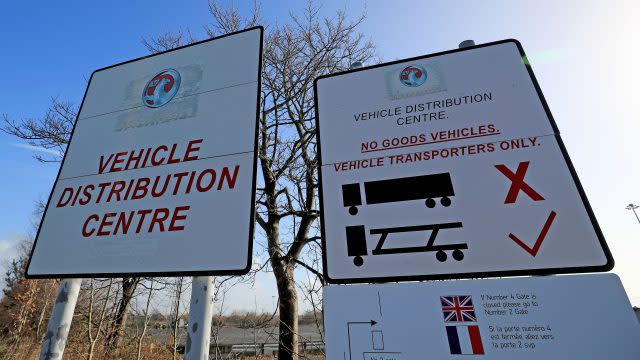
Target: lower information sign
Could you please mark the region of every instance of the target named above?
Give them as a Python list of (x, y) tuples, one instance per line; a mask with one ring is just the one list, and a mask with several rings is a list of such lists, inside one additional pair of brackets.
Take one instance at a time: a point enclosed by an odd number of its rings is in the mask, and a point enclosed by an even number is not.
[(324, 289), (324, 317), (327, 359), (368, 360), (452, 359), (460, 358), (501, 359), (640, 359), (640, 325), (619, 279), (615, 274), (586, 275), (456, 281), (375, 285), (329, 286)]

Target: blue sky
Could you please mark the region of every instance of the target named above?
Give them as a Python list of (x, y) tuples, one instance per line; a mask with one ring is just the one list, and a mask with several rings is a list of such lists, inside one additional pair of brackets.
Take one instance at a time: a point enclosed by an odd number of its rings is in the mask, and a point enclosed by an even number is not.
[[(632, 1), (617, 1), (615, 5), (604, 1), (427, 1), (335, 1), (320, 2), (322, 13), (331, 14), (338, 8), (356, 16), (366, 10), (367, 18), (361, 29), (377, 45), (379, 56), (385, 61), (455, 48), (461, 40), (471, 38), (480, 43), (507, 38), (519, 38), (532, 61), (534, 70), (560, 129), (569, 152), (616, 260), (615, 272), (621, 276), (633, 303), (640, 306), (640, 283), (636, 280), (640, 269), (633, 255), (640, 252), (640, 225), (624, 207), (630, 202), (640, 203), (637, 136), (640, 132), (638, 124), (636, 86), (640, 79), (637, 63), (640, 53), (636, 45), (639, 31), (640, 5)], [(15, 119), (42, 116), (52, 97), (79, 102), (84, 92), (85, 80), (93, 70), (147, 54), (140, 39), (170, 30), (190, 28), (197, 37), (203, 35), (202, 26), (209, 21), (206, 0), (181, 2), (163, 1), (121, 1), (99, 2), (76, 1), (32, 3), (26, 2), (3, 3), (3, 20), (0, 25), (3, 40), (0, 52), (0, 114), (7, 114)], [(0, 262), (15, 252), (13, 248), (18, 239), (31, 231), (35, 200), (47, 198), (57, 171), (57, 164), (40, 164), (33, 159), (34, 151), (15, 138), (0, 132), (0, 184), (2, 204), (0, 208)], [(265, 22), (286, 21), (289, 11), (299, 11), (304, 5), (303, 1), (264, 1), (262, 8)], [(262, 307), (270, 309), (274, 292), (269, 273), (250, 291), (246, 308), (253, 308), (253, 295), (263, 300)], [(249, 8), (245, 2), (235, 1), (242, 8)]]

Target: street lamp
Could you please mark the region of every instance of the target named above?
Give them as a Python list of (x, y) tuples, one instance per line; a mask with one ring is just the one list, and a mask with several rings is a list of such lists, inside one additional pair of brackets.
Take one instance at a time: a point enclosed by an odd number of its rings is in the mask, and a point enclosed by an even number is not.
[(640, 206), (636, 205), (632, 203), (628, 204), (625, 209), (633, 211), (634, 214), (639, 223), (640, 223), (640, 218), (639, 218), (637, 213), (636, 212), (636, 208), (637, 210)]

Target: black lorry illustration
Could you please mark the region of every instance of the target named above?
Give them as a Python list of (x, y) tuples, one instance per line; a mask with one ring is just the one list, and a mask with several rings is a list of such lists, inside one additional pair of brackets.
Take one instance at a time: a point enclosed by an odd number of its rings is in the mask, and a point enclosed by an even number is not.
[[(364, 189), (366, 204), (377, 204), (413, 200), (425, 200), (426, 207), (431, 208), (436, 207), (436, 202), (433, 198), (440, 198), (441, 205), (447, 207), (451, 205), (451, 197), (455, 195), (451, 178), (449, 173), (439, 173), (433, 174), (364, 182)], [(359, 183), (342, 184), (343, 203), (345, 207), (349, 207), (349, 213), (355, 216), (358, 212), (357, 206), (363, 205)]]
[[(371, 251), (371, 255), (398, 254), (403, 253), (436, 252), (435, 256), (438, 261), (443, 262), (447, 260), (448, 256), (446, 251), (451, 251), (451, 255), (455, 261), (462, 261), (464, 258), (463, 250), (469, 249), (466, 243), (462, 243), (438, 245), (434, 244), (437, 236), (440, 230), (462, 228), (463, 226), (461, 222), (453, 222), (449, 223), (444, 223), (397, 227), (369, 229), (369, 235), (381, 235), (375, 248)], [(364, 225), (358, 225), (346, 227), (347, 248), (348, 256), (354, 256), (353, 263), (358, 267), (363, 265), (364, 261), (363, 256), (368, 256), (366, 230)], [(416, 232), (418, 231), (431, 231), (428, 239), (426, 245), (421, 246), (399, 247), (383, 248), (388, 235), (396, 233)]]

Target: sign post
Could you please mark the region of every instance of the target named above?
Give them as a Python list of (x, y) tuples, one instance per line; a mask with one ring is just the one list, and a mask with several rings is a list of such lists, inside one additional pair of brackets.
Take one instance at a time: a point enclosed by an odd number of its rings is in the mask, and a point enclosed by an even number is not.
[(198, 277), (193, 277), (191, 298), (189, 316), (189, 321), (187, 329), (187, 340), (185, 346), (185, 360), (192, 360), (209, 359), (209, 354), (212, 318), (215, 288), (215, 277), (211, 276), (202, 276)]
[(325, 278), (332, 283), (343, 283), (588, 272), (610, 270), (613, 266), (613, 259), (563, 144), (558, 130), (520, 44), (514, 40), (504, 40), (322, 76), (315, 81), (319, 158), (321, 219)]
[(40, 360), (61, 360), (65, 349), (67, 337), (70, 329), (77, 300), (82, 281), (82, 279), (63, 279), (60, 283), (51, 315), (40, 353)]
[[(263, 27), (256, 27), (99, 69), (91, 75), (56, 181), (44, 212), (27, 267), (26, 276), (32, 278), (132, 277), (149, 276), (195, 276), (191, 323), (200, 325), (200, 329), (191, 331), (194, 358), (207, 357), (210, 321), (213, 275), (241, 275), (247, 273), (251, 266), (254, 218)], [(73, 310), (74, 300), (65, 305), (62, 318), (51, 319), (51, 326), (61, 327)], [(69, 293), (67, 287), (79, 280), (64, 282), (59, 294)], [(57, 337), (57, 348), (64, 349), (66, 335)]]

